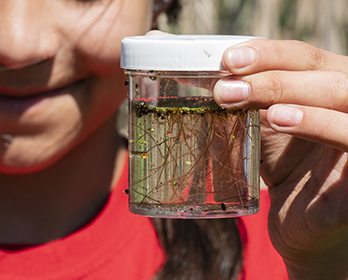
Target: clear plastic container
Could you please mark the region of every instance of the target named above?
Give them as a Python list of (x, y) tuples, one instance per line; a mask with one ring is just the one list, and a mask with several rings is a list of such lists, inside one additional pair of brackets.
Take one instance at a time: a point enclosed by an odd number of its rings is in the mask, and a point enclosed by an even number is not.
[[(220, 108), (213, 99), (212, 89), (217, 80), (231, 74), (224, 70), (221, 64), (222, 53), (229, 46), (252, 38), (251, 37), (229, 36), (190, 36), (178, 35), (172, 36), (130, 37), (123, 39), (121, 64), (129, 80), (129, 204), (131, 212), (152, 217), (183, 218), (218, 218), (242, 216), (258, 212), (259, 204), (260, 127), (258, 110), (233, 110)], [(198, 56), (192, 53), (199, 52)]]

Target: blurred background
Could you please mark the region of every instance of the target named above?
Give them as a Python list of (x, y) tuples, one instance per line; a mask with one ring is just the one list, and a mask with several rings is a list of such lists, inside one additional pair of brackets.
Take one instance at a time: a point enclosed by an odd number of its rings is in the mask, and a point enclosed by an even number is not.
[(162, 16), (159, 21), (159, 25), (161, 30), (173, 33), (182, 34), (214, 34), (247, 35), (260, 36), (275, 39), (295, 39), (305, 41), (323, 49), (329, 50), (341, 54), (347, 54), (348, 38), (348, 0), (182, 0), (184, 8), (177, 25), (171, 26), (167, 24), (165, 16)]

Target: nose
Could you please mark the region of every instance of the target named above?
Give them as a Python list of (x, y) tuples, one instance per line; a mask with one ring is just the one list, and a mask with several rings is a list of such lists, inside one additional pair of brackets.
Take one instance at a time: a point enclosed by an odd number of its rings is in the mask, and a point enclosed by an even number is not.
[(54, 32), (52, 32), (49, 13), (50, 9), (49, 4), (50, 0), (0, 0), (0, 21), (1, 25), (0, 32), (0, 67), (14, 68), (21, 68), (38, 62), (54, 56), (58, 46), (57, 41), (54, 37)]

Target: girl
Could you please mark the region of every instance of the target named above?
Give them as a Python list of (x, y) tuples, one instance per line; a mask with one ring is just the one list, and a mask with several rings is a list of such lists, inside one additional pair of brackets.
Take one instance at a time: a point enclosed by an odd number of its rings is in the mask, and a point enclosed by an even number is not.
[[(208, 221), (152, 220), (131, 214), (127, 211), (127, 198), (123, 191), (127, 186), (127, 151), (123, 141), (114, 128), (116, 112), (126, 95), (125, 78), (119, 66), (121, 38), (127, 36), (144, 34), (154, 26), (158, 15), (166, 11), (172, 17), (180, 9), (178, 0), (11, 0), (0, 1), (0, 208), (0, 279), (152, 279), (243, 279), (282, 279), (285, 273), (266, 244), (264, 213), (238, 220), (229, 219)], [(347, 195), (346, 132), (338, 127), (345, 125), (347, 118), (347, 58), (319, 50), (304, 43), (255, 40), (227, 50), (223, 58), (224, 66), (235, 76), (221, 80), (216, 85), (214, 92), (217, 103), (224, 107), (263, 108), (263, 176), (270, 189), (271, 206), (269, 217), (269, 230), (274, 245), (283, 258), (291, 279), (347, 279), (348, 271)], [(267, 260), (262, 267), (255, 268), (255, 260)], [(243, 80), (244, 95), (238, 94), (241, 84), (234, 81)], [(253, 233), (262, 233), (254, 238)]]

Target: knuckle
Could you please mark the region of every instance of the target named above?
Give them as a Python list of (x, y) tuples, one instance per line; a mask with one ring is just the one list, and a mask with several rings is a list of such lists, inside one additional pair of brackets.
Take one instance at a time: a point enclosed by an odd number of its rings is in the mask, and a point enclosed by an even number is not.
[(307, 43), (303, 42), (298, 42), (301, 46), (304, 56), (305, 64), (308, 70), (317, 70), (321, 67), (325, 60), (325, 56), (323, 50), (322, 50)]
[(348, 110), (348, 74), (347, 74), (343, 72), (335, 72), (333, 76), (335, 76), (330, 79), (331, 80), (329, 89), (331, 94), (330, 95), (331, 100), (332, 98), (333, 105), (333, 109), (335, 109), (343, 112), (347, 112)]
[(282, 102), (282, 98), (284, 90), (284, 84), (283, 82), (278, 75), (274, 75), (269, 79), (268, 86), (268, 98), (270, 103), (272, 104), (276, 104), (280, 102)]

